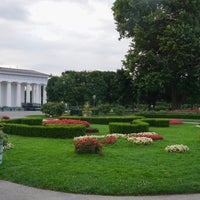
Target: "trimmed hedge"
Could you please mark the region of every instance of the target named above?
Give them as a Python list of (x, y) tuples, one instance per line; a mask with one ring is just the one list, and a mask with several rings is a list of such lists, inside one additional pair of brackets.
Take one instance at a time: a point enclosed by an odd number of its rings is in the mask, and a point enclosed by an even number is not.
[(13, 135), (17, 135), (35, 137), (41, 137), (60, 138), (72, 138), (80, 136), (85, 135), (86, 129), (87, 128), (83, 125), (68, 125), (60, 126), (62, 125), (56, 126), (58, 125), (44, 126), (32, 126), (24, 124), (17, 124), (5, 123), (3, 126), (3, 132), (7, 134)]
[(200, 113), (162, 113), (150, 112), (148, 113), (140, 113), (136, 114), (136, 116), (139, 115), (139, 116), (141, 115), (147, 118), (168, 118), (183, 119), (200, 119)]
[(169, 127), (169, 120), (167, 119), (157, 119), (153, 118), (155, 119), (151, 118), (153, 119), (149, 118), (143, 118), (145, 119), (135, 120), (132, 122), (135, 123), (137, 121), (142, 121), (148, 123), (150, 126), (155, 127)]
[(75, 116), (62, 116), (58, 118), (61, 119), (76, 119), (83, 120), (87, 121), (92, 124), (109, 124), (111, 122), (125, 122), (130, 123), (134, 120), (137, 119), (141, 119), (145, 117), (139, 116), (123, 117), (83, 117), (79, 116), (81, 117)]
[(109, 123), (109, 132), (112, 133), (118, 133), (127, 134), (132, 133), (145, 132), (149, 131), (149, 124), (145, 122), (139, 121), (139, 120), (134, 124), (125, 123), (121, 123), (115, 122)]
[(34, 125), (42, 125), (43, 118), (18, 118), (14, 119), (4, 120), (3, 122), (7, 124), (7, 123), (18, 124)]

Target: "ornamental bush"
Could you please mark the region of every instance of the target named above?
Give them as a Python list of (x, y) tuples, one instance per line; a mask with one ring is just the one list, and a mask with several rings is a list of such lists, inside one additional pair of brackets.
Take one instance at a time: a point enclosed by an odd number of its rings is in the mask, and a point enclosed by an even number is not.
[(103, 153), (102, 148), (102, 144), (99, 143), (97, 139), (98, 138), (87, 137), (83, 137), (85, 138), (78, 139), (74, 139), (74, 144), (76, 153), (81, 153), (79, 154), (86, 153), (96, 154), (100, 154), (102, 155)]
[(42, 126), (43, 125), (37, 126), (33, 126), (22, 124), (15, 124), (5, 123), (3, 127), (3, 132), (7, 134), (14, 135), (18, 135), (34, 137), (41, 137), (60, 138), (72, 138), (80, 136), (85, 135), (85, 133), (86, 127), (83, 125), (76, 125), (72, 124), (66, 125), (60, 125)]
[(60, 102), (50, 102), (43, 104), (41, 108), (41, 110), (44, 114), (45, 112), (45, 115), (50, 116), (60, 116), (64, 113), (66, 108), (65, 109), (65, 104)]
[(112, 133), (120, 133), (125, 134), (132, 133), (145, 132), (149, 130), (149, 124), (145, 122), (139, 121), (141, 122), (135, 123), (137, 124), (122, 123), (112, 122), (114, 123), (109, 123), (109, 132)]

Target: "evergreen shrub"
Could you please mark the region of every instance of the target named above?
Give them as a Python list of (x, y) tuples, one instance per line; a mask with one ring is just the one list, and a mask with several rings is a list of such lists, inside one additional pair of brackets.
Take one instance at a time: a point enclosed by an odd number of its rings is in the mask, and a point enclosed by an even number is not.
[(62, 125), (40, 126), (32, 126), (24, 124), (13, 124), (5, 123), (3, 127), (3, 132), (7, 134), (13, 135), (17, 135), (35, 137), (41, 137), (60, 138), (72, 138), (85, 135), (86, 129), (87, 128), (83, 125)]
[(127, 123), (123, 123), (113, 122), (109, 123), (109, 132), (112, 133), (118, 133), (127, 134), (132, 133), (145, 132), (149, 131), (149, 124), (145, 122), (140, 121), (140, 122), (138, 121), (137, 123), (133, 124)]
[[(145, 119), (140, 119), (143, 121), (149, 123), (150, 126), (155, 127), (169, 127), (169, 120), (167, 119), (162, 119), (148, 118), (143, 118)], [(136, 120), (133, 121), (133, 122), (134, 123)]]

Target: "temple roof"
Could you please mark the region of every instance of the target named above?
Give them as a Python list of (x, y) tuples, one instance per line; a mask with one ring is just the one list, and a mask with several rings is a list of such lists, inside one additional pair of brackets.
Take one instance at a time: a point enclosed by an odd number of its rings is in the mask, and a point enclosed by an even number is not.
[(10, 74), (23, 75), (34, 76), (45, 77), (49, 77), (49, 75), (44, 73), (43, 73), (33, 70), (22, 69), (14, 68), (0, 67), (0, 74)]

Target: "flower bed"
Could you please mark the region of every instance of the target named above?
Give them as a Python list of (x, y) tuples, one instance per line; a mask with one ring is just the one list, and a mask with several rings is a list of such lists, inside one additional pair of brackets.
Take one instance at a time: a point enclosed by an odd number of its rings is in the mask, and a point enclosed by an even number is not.
[(129, 137), (126, 139), (130, 142), (134, 144), (145, 145), (152, 144), (153, 140), (151, 138), (143, 137), (138, 137), (132, 136), (134, 137)]
[(186, 145), (180, 144), (176, 144), (174, 145), (170, 145), (165, 148), (166, 153), (167, 152), (170, 152), (181, 153), (189, 151), (189, 147)]
[(112, 135), (110, 136), (98, 136), (92, 135), (94, 136), (85, 136), (75, 137), (74, 140), (75, 151), (78, 153), (94, 153), (98, 154), (103, 155), (103, 151), (102, 149), (103, 145), (108, 144), (112, 144), (116, 143), (117, 139), (118, 138)]
[(81, 139), (76, 139), (74, 140), (75, 150), (78, 153), (91, 153), (102, 154), (102, 145), (98, 142), (97, 138), (87, 137), (85, 137)]
[(43, 125), (56, 124), (81, 124), (86, 126), (87, 127), (91, 126), (90, 125), (87, 121), (80, 120), (70, 119), (48, 119), (43, 121)]
[(163, 136), (160, 135), (154, 132), (140, 132), (142, 133), (137, 133), (129, 134), (128, 137), (134, 136), (135, 137), (144, 137), (151, 138), (153, 140), (163, 140), (164, 139)]
[(102, 140), (101, 143), (102, 144), (112, 144), (116, 143), (117, 139), (115, 136), (111, 136), (109, 137), (108, 137)]
[(183, 121), (175, 119), (172, 119), (169, 121), (170, 125), (183, 124)]

